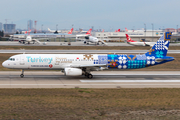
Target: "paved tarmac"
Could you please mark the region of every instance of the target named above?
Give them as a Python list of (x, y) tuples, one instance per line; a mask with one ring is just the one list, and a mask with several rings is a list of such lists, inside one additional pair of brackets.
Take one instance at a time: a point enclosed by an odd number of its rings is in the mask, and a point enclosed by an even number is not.
[[(32, 44), (24, 44), (20, 43), (17, 41), (0, 41), (0, 46), (69, 46), (68, 43), (69, 42), (43, 42), (42, 40), (42, 44), (37, 44), (39, 43), (34, 44), (30, 43)], [(89, 45), (83, 43), (85, 42), (82, 41), (79, 41), (75, 42), (71, 42), (71, 46), (97, 46), (95, 43), (89, 43)], [(107, 42), (107, 46), (132, 46), (134, 45), (130, 45), (126, 43), (112, 42)], [(170, 43), (170, 46), (180, 46), (180, 43)], [(105, 45), (100, 43), (98, 46), (104, 46)]]
[[(100, 53), (98, 54), (102, 53), (103, 54), (112, 53), (110, 54), (119, 53), (142, 53), (140, 54), (148, 52), (148, 50), (26, 50), (22, 49), (20, 50), (0, 50), (0, 53), (51, 53), (51, 54), (55, 53), (58, 54), (56, 53), (63, 54), (70, 54), (70, 53), (74, 54), (78, 54), (82, 53), (86, 54), (87, 53), (96, 54)], [(168, 53), (180, 53), (180, 50), (168, 50)]]
[[(32, 44), (24, 44), (20, 43), (17, 41), (1, 41), (0, 44), (0, 46), (69, 46), (68, 43), (69, 42), (41, 42), (41, 44), (36, 43), (34, 44), (30, 43)], [(84, 42), (82, 41), (79, 41), (75, 42), (70, 42), (71, 44), (71, 46), (103, 46), (106, 44), (101, 44), (101, 43), (98, 45), (97, 45), (94, 43), (84, 44)], [(133, 46), (126, 43), (109, 42), (108, 42), (107, 41), (107, 46)]]
[(92, 79), (85, 78), (84, 76), (75, 76), (77, 77), (64, 76), (62, 72), (56, 71), (25, 71), (25, 76), (24, 78), (20, 78), (19, 76), (21, 72), (19, 71), (3, 71), (1, 72), (0, 73), (0, 88), (180, 88), (180, 71), (102, 71), (92, 72), (94, 78)]

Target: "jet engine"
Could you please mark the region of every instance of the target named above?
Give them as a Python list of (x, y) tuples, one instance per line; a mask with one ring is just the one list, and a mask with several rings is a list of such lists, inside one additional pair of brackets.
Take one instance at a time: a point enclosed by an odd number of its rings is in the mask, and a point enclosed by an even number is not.
[(89, 36), (85, 36), (85, 39), (89, 39)]
[(78, 68), (65, 68), (65, 71), (64, 72), (66, 76), (78, 76), (82, 75), (82, 70)]

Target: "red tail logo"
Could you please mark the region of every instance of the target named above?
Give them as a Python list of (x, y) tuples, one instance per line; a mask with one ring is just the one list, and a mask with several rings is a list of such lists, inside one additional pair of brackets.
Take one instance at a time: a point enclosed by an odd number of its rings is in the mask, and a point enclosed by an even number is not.
[(89, 30), (86, 34), (86, 35), (90, 35), (92, 30), (93, 29), (89, 29)]
[(116, 32), (120, 32), (120, 29), (116, 30), (114, 31)]
[(125, 27), (126, 32), (128, 32), (128, 29)]
[(104, 29), (101, 31), (104, 32)]
[(31, 30), (27, 31), (25, 31), (25, 33), (26, 35), (28, 31), (28, 36), (30, 34)]
[(126, 34), (127, 42), (137, 42), (133, 40), (128, 36), (130, 35)]
[(72, 34), (73, 30), (73, 27), (68, 33), (68, 34)]

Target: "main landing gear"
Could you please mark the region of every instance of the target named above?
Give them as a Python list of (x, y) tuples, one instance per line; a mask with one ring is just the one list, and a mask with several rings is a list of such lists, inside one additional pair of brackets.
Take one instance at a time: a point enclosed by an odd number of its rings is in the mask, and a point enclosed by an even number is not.
[(92, 77), (94, 76), (90, 73), (86, 72), (85, 74), (85, 78), (86, 77), (90, 79), (94, 78)]
[(22, 72), (20, 76), (22, 79), (24, 76), (24, 70), (21, 70)]

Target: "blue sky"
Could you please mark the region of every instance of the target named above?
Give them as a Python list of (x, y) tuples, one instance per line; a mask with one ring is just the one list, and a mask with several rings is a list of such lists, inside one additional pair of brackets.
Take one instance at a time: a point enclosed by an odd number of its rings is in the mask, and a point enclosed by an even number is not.
[(166, 0), (1, 0), (0, 22), (5, 23), (5, 19), (10, 19), (7, 23), (13, 23), (17, 24), (16, 28), (27, 28), (27, 22), (29, 19), (33, 20), (37, 20), (37, 28), (40, 29), (43, 23), (43, 29), (51, 28), (52, 29), (56, 29), (56, 24), (58, 24), (58, 29), (70, 29), (73, 23), (75, 29), (81, 28), (88, 29), (92, 26), (96, 29), (101, 29), (110, 30), (110, 28), (114, 30), (119, 28), (124, 30), (126, 26), (129, 29), (133, 29), (144, 28), (144, 23), (146, 23), (147, 30), (152, 28), (151, 22), (153, 23), (155, 29), (162, 28), (175, 28), (178, 24), (180, 28), (180, 17), (179, 13), (180, 9), (179, 4), (180, 6), (180, 0), (170, 0), (172, 1)]

